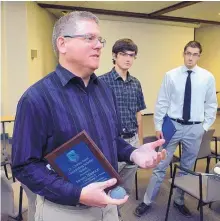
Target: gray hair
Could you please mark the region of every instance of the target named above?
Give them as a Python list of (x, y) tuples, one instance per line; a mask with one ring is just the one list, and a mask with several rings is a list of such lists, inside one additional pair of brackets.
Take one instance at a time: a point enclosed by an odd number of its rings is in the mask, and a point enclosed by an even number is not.
[[(76, 11), (69, 13), (64, 16), (63, 16), (55, 23), (52, 36), (52, 40), (53, 50), (58, 57), (59, 53), (57, 46), (57, 41), (58, 37), (66, 35), (73, 35), (77, 30), (77, 25), (79, 21), (86, 20), (91, 20), (99, 24), (99, 20), (98, 17), (93, 14), (93, 13), (85, 11)], [(71, 30), (71, 34), (70, 32)]]

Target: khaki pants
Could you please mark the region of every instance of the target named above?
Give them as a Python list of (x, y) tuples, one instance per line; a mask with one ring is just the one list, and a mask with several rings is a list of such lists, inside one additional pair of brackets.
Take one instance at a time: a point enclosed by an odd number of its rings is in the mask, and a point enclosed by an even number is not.
[(66, 206), (58, 204), (53, 203), (38, 195), (37, 197), (36, 204), (36, 208), (35, 221), (119, 221), (118, 217), (117, 208), (117, 207), (113, 205), (109, 205), (104, 208), (90, 207), (82, 207)]
[[(167, 157), (158, 164), (157, 167), (153, 169), (152, 175), (145, 193), (143, 201), (145, 204), (150, 205), (154, 201), (156, 197), (159, 192), (160, 187), (165, 177), (167, 168), (168, 168), (178, 144), (181, 140), (182, 144), (182, 153), (180, 161), (180, 166), (187, 169), (191, 170), (194, 165), (196, 159), (199, 151), (204, 131), (202, 123), (201, 124), (187, 125), (182, 125), (172, 120), (173, 123), (177, 131), (173, 136), (169, 143), (165, 148), (167, 152)], [(175, 202), (180, 205), (184, 205), (184, 192), (177, 188), (173, 198)], [(177, 176), (181, 176), (186, 175), (186, 173), (180, 170)]]
[[(125, 162), (118, 162), (118, 171), (123, 183), (121, 186), (125, 189), (128, 195), (130, 195), (132, 191), (134, 183), (135, 183), (135, 175), (138, 168), (138, 166), (136, 165), (130, 165)], [(127, 142), (133, 146), (138, 148), (140, 146), (139, 141), (138, 135), (136, 133), (135, 136), (129, 139), (123, 139)], [(117, 207), (119, 211), (123, 206), (125, 204), (123, 204)], [(121, 216), (120, 212), (118, 211), (119, 215), (120, 216)]]
[[(136, 165), (130, 165), (125, 162), (118, 162), (118, 171), (122, 180), (123, 184), (122, 185), (126, 190), (126, 192), (130, 195), (132, 191), (135, 180), (135, 175), (138, 168), (138, 166)], [(135, 136), (129, 139), (123, 139), (127, 142), (133, 146), (138, 148), (140, 146), (139, 141), (138, 135), (136, 133)]]

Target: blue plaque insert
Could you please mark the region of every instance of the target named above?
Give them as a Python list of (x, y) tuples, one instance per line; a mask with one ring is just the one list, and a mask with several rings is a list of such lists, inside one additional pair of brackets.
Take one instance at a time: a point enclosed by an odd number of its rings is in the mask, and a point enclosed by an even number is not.
[(99, 182), (107, 180), (111, 178), (108, 172), (104, 170), (97, 158), (93, 155), (88, 146), (85, 142), (80, 142), (80, 143), (65, 151), (62, 155), (58, 156), (55, 160), (55, 162), (57, 165), (68, 179), (71, 183), (78, 185), (81, 187), (83, 187), (93, 182)]
[(55, 149), (55, 150), (48, 154), (45, 158), (48, 162), (53, 170), (65, 179), (77, 186), (84, 187), (94, 182), (101, 182), (113, 178), (117, 178), (117, 183), (109, 189), (111, 189), (118, 185), (122, 183), (119, 175), (112, 166), (91, 138), (87, 134), (84, 130), (74, 137)]

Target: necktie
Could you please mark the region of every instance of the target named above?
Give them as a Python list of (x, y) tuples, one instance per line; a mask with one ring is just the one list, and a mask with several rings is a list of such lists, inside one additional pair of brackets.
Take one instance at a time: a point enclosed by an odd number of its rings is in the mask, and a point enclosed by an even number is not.
[(189, 70), (187, 71), (188, 75), (185, 86), (184, 100), (183, 111), (183, 119), (184, 121), (188, 121), (190, 118), (191, 102), (191, 79), (190, 77), (192, 72), (193, 71)]

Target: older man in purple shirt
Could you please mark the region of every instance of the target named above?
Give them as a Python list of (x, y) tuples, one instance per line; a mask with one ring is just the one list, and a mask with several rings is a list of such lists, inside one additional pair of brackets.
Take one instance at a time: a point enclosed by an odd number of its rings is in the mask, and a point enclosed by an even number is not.
[(13, 149), (12, 156), (13, 172), (17, 179), (23, 183), (32, 191), (37, 194), (37, 204), (35, 220), (47, 221), (52, 220), (78, 220), (76, 221), (85, 220), (90, 221), (94, 220), (117, 221), (118, 217), (116, 205), (124, 204), (127, 200), (129, 196), (126, 196), (122, 199), (113, 199), (105, 193), (104, 189), (114, 185), (116, 182), (115, 178), (102, 182), (93, 183), (82, 188), (66, 181), (55, 172), (47, 168), (47, 162), (44, 157), (56, 148), (83, 130), (85, 130), (94, 141), (111, 164), (117, 171), (117, 161), (133, 162), (144, 168), (153, 167), (161, 161), (165, 156), (165, 150), (160, 153), (155, 152), (154, 148), (163, 144), (164, 140), (160, 140), (156, 142), (144, 145), (137, 149), (125, 142), (120, 136), (120, 123), (115, 102), (115, 98), (112, 92), (103, 81), (99, 80), (93, 72), (99, 67), (99, 61), (101, 50), (104, 45), (105, 41), (100, 35), (97, 17), (91, 13), (87, 12), (72, 12), (61, 18), (56, 22), (53, 33), (53, 45), (59, 59), (59, 63), (55, 71), (51, 73), (29, 88), (23, 95), (18, 104), (13, 137)]

